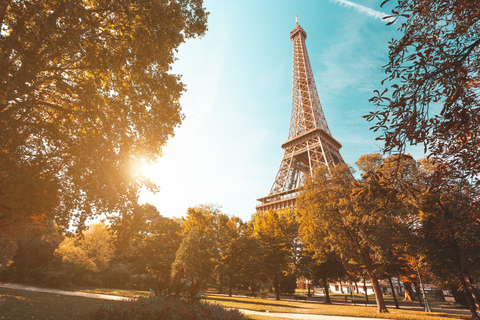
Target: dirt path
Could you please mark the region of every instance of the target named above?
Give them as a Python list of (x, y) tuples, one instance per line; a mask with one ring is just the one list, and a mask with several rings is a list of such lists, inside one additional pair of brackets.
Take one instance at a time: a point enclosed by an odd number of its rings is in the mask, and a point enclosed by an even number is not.
[(0, 282), (0, 287), (12, 289), (40, 292), (59, 294), (63, 295), (83, 297), (90, 298), (102, 299), (107, 300), (114, 300), (119, 301), (133, 299), (128, 297), (100, 294), (88, 293), (76, 291), (70, 291), (53, 289), (43, 288), (32, 286), (23, 285), (19, 284), (3, 283)]

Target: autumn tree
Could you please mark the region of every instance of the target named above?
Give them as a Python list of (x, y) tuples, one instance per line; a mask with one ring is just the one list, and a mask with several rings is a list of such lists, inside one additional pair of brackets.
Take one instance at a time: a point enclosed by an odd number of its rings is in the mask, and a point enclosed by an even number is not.
[(343, 163), (328, 170), (325, 166), (318, 169), (313, 177), (306, 182), (304, 190), (300, 195), (297, 203), (299, 215), (300, 237), (319, 256), (332, 252), (336, 253), (345, 262), (353, 261), (364, 267), (372, 282), (379, 312), (388, 312), (383, 297), (378, 280), (376, 266), (391, 249), (396, 240), (397, 229), (402, 227), (399, 221), (408, 220), (409, 211), (402, 193), (398, 192), (405, 186), (415, 168), (415, 162), (407, 157), (389, 157), (384, 159), (378, 154), (362, 156), (356, 164), (363, 172), (361, 179), (355, 179), (349, 167)]
[(117, 212), (136, 203), (139, 189), (144, 185), (155, 191), (155, 186), (144, 178), (137, 169), (140, 163), (150, 164), (162, 151), (162, 147), (183, 119), (179, 99), (185, 88), (179, 76), (170, 72), (179, 45), (187, 39), (201, 36), (205, 33), (207, 16), (201, 0), (181, 0), (177, 1), (153, 0), (86, 1), (72, 0), (19, 1), (7, 0), (0, 4), (0, 229), (6, 229), (43, 214), (55, 217), (65, 227), (74, 217), (78, 225), (83, 225), (86, 218), (95, 214)]
[(111, 231), (102, 223), (90, 225), (87, 230), (83, 231), (82, 235), (67, 237), (60, 243), (59, 247), (55, 250), (55, 254), (62, 258), (62, 262), (74, 267), (73, 273), (75, 272), (75, 268), (92, 272), (98, 272), (108, 267), (109, 263), (113, 256), (114, 252), (113, 240), (114, 238)]
[[(330, 281), (334, 282), (345, 277), (347, 275), (347, 271), (337, 256), (333, 253), (324, 253), (317, 256), (321, 259), (315, 257), (315, 253), (305, 248), (301, 254), (298, 266), (300, 275), (304, 276), (314, 284), (322, 286), (325, 294), (325, 304), (331, 304), (331, 301), (329, 293), (329, 283)], [(310, 294), (310, 286), (308, 286), (308, 291)]]
[(230, 217), (221, 211), (220, 207), (216, 205), (201, 205), (187, 209), (187, 215), (182, 222), (182, 233), (184, 238), (176, 254), (175, 262), (172, 266), (172, 275), (175, 275), (182, 267), (188, 275), (193, 275), (203, 280), (214, 282), (220, 282), (221, 287), (223, 284), (223, 278), (227, 272), (231, 282), (232, 275), (236, 273), (234, 264), (235, 258), (232, 245), (234, 245), (239, 236), (241, 226), (243, 222), (238, 217)]
[(295, 241), (298, 236), (298, 229), (295, 217), (295, 213), (291, 210), (287, 209), (277, 212), (272, 210), (264, 212), (263, 211), (257, 212), (252, 216), (252, 223), (255, 236), (263, 248), (263, 254), (261, 262), (261, 268), (271, 277), (276, 295), (276, 299), (280, 300), (280, 282), (284, 276), (291, 275), (294, 271), (294, 253)]
[[(442, 183), (451, 186), (447, 188), (427, 188), (423, 190), (422, 201), (420, 207), (420, 225), (419, 232), (425, 257), (434, 275), (443, 282), (458, 284), (463, 291), (473, 317), (478, 317), (478, 310), (480, 310), (480, 297), (478, 293), (479, 288), (475, 286), (475, 279), (479, 279), (480, 275), (478, 268), (480, 261), (480, 223), (471, 221), (472, 203), (475, 203), (480, 196), (480, 190), (468, 180), (451, 177), (442, 178)], [(424, 160), (421, 167), (422, 176), (425, 181), (435, 178), (433, 161)]]
[(154, 206), (147, 203), (136, 207), (131, 211), (124, 212), (119, 216), (112, 218), (111, 230), (115, 233), (115, 246), (116, 252), (114, 258), (116, 262), (132, 265), (137, 272), (142, 273), (146, 271), (157, 276), (160, 274), (170, 274), (172, 264), (175, 259), (175, 254), (179, 247), (182, 239), (180, 222), (162, 216)]
[[(370, 100), (376, 105), (377, 109), (365, 117), (375, 125), (371, 128), (382, 133), (378, 139), (385, 142), (385, 152), (399, 150), (403, 152), (407, 145), (423, 144), (429, 156), (447, 162), (456, 167), (458, 175), (475, 178), (480, 172), (480, 137), (478, 129), (480, 125), (480, 101), (479, 97), (480, 75), (480, 14), (478, 8), (480, 4), (479, 0), (407, 0), (397, 2), (389, 23), (403, 33), (400, 39), (392, 39), (389, 44), (389, 61), (383, 68), (387, 76), (383, 83), (389, 81), (389, 87), (375, 91), (377, 95)], [(382, 5), (391, 1), (385, 0)]]

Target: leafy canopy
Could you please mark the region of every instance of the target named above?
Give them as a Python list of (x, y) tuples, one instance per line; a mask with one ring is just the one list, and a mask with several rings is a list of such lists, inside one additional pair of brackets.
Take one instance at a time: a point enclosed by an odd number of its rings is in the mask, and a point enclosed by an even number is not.
[(203, 35), (206, 30), (207, 14), (202, 6), (202, 0), (43, 0), (6, 0), (0, 6), (0, 228), (7, 228), (15, 222), (41, 214), (55, 214), (58, 221), (66, 225), (75, 215), (80, 226), (87, 217), (95, 213), (116, 211), (135, 203), (139, 188), (144, 185), (156, 189), (135, 169), (140, 162), (150, 163), (162, 152), (162, 147), (183, 119), (179, 99), (184, 89), (179, 76), (170, 72), (179, 45), (186, 39)]
[(389, 62), (383, 67), (387, 77), (381, 82), (389, 81), (391, 85), (383, 90), (375, 90), (376, 96), (370, 99), (378, 108), (365, 117), (369, 121), (374, 122), (373, 130), (382, 132), (378, 139), (385, 142), (385, 151), (399, 150), (404, 151), (407, 145), (423, 144), (430, 157), (448, 161), (457, 168), (462, 175), (474, 177), (480, 173), (480, 137), (478, 128), (480, 124), (480, 102), (479, 97), (480, 77), (479, 73), (480, 67), (480, 0), (405, 0), (398, 1), (392, 15), (403, 35), (400, 39), (392, 39), (389, 43)]

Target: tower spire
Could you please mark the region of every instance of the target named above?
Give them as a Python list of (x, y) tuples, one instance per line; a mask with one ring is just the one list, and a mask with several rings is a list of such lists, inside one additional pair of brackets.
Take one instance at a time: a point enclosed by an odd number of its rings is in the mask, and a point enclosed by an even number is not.
[(313, 174), (315, 169), (323, 165), (329, 168), (343, 161), (339, 151), (342, 145), (333, 138), (326, 121), (316, 87), (305, 42), (307, 35), (304, 29), (299, 24), (296, 16), (296, 26), (290, 33), (290, 38), (293, 43), (293, 78), (291, 115), (288, 139), (282, 146), (285, 151), (277, 174), (268, 196), (258, 199), (261, 203), (256, 207), (258, 211), (277, 210), (295, 206), (298, 190), (304, 183), (307, 176)]

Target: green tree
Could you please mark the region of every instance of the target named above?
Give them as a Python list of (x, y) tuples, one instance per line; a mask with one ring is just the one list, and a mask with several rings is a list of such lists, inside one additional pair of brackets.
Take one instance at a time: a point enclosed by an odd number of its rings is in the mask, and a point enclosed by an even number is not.
[(0, 6), (0, 228), (6, 228), (42, 214), (54, 215), (59, 223), (66, 227), (73, 217), (82, 226), (87, 217), (101, 213), (117, 212), (136, 203), (139, 189), (145, 185), (154, 191), (156, 187), (140, 174), (138, 167), (141, 163), (150, 164), (161, 152), (163, 146), (183, 119), (179, 100), (184, 88), (179, 75), (170, 73), (178, 46), (187, 39), (204, 35), (207, 16), (201, 0), (121, 0), (115, 1), (93, 0), (89, 1), (71, 0), (5, 0)]
[[(458, 174), (475, 178), (480, 172), (480, 139), (478, 134), (480, 103), (479, 95), (480, 77), (480, 29), (478, 9), (479, 0), (407, 0), (395, 2), (396, 6), (392, 13), (392, 17), (402, 34), (401, 39), (392, 39), (389, 43), (389, 61), (383, 68), (388, 77), (381, 82), (389, 81), (390, 85), (384, 90), (375, 90), (376, 96), (370, 99), (378, 108), (365, 117), (374, 123), (373, 129), (382, 133), (378, 139), (385, 142), (385, 151), (404, 150), (408, 144), (423, 144), (430, 157), (449, 162), (458, 168)], [(385, 0), (382, 5), (391, 1)]]
[(252, 217), (252, 223), (255, 236), (263, 248), (263, 255), (261, 265), (265, 273), (269, 275), (273, 283), (276, 295), (276, 299), (280, 301), (280, 280), (285, 276), (291, 275), (294, 271), (295, 258), (294, 253), (295, 241), (298, 235), (297, 225), (294, 212), (289, 209), (277, 212), (271, 210), (267, 212), (256, 212)]
[(399, 192), (407, 187), (417, 164), (410, 157), (398, 157), (394, 156), (383, 159), (378, 154), (362, 156), (357, 162), (357, 166), (364, 172), (360, 180), (353, 178), (351, 170), (346, 164), (336, 165), (330, 172), (325, 166), (316, 171), (315, 176), (307, 181), (297, 203), (301, 238), (319, 257), (331, 252), (335, 253), (345, 262), (352, 261), (364, 267), (372, 282), (379, 312), (388, 312), (383, 297), (377, 277), (376, 264), (382, 261), (397, 240), (398, 228), (405, 230), (399, 221), (408, 221), (410, 206), (406, 205), (404, 195), (408, 192)]

